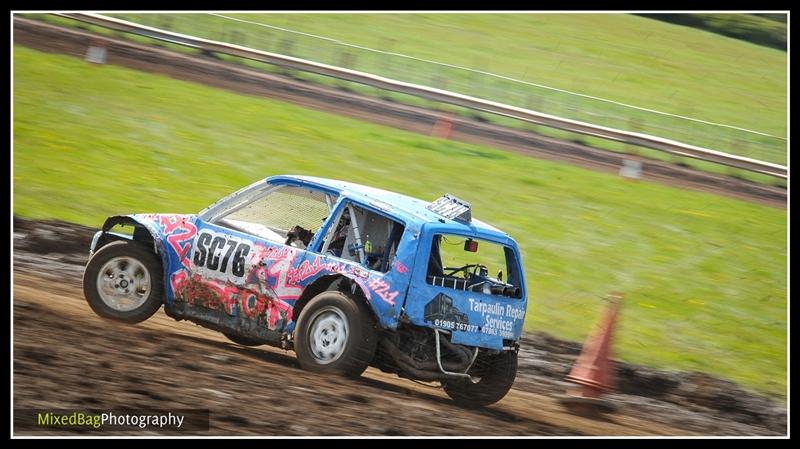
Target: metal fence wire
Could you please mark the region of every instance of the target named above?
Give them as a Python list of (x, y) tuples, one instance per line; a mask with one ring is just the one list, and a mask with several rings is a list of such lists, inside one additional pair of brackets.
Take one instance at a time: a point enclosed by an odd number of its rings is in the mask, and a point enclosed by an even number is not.
[(382, 76), (400, 81), (432, 87), (561, 117), (621, 130), (643, 133), (732, 154), (785, 165), (787, 161), (787, 137), (691, 118), (692, 110), (686, 110), (679, 114), (668, 113), (542, 85), (486, 71), (486, 66), (477, 61), (475, 67), (463, 67), (392, 52), (393, 43), (391, 39), (382, 39), (379, 43), (383, 48), (369, 48), (333, 39), (222, 14), (112, 14), (111, 16), (150, 26), (199, 37), (221, 41)]

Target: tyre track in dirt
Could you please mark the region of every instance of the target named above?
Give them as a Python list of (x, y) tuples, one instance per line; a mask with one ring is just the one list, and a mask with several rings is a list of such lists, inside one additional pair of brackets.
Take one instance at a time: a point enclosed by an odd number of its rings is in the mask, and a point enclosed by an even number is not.
[[(429, 135), (442, 114), (438, 111), (405, 105), (265, 72), (205, 56), (192, 56), (156, 47), (137, 44), (124, 40), (101, 37), (107, 48), (107, 63), (168, 75), (174, 78), (201, 83), (245, 94), (271, 97), (305, 106), (414, 132)], [(543, 136), (532, 132), (509, 128), (472, 119), (452, 117), (452, 139), (504, 149), (539, 158), (569, 163), (594, 170), (617, 173), (629, 156)], [(756, 183), (737, 178), (695, 170), (669, 163), (644, 159), (642, 169), (642, 179), (766, 204), (777, 207), (786, 207), (787, 189)], [(42, 51), (61, 53), (83, 58), (89, 45), (97, 40), (100, 36), (77, 30), (60, 27), (37, 21), (14, 17), (14, 42)]]
[(514, 388), (502, 401), (486, 409), (472, 410), (457, 406), (440, 390), (421, 385), (370, 368), (360, 380), (308, 373), (300, 369), (292, 352), (266, 347), (248, 348), (231, 343), (220, 334), (186, 322), (176, 322), (160, 311), (147, 321), (134, 326), (103, 320), (94, 314), (84, 300), (80, 282), (93, 229), (67, 223), (30, 221), (17, 218), (14, 222), (13, 344), (14, 408), (210, 408), (212, 429), (202, 435), (505, 435), (517, 436), (582, 435), (780, 435), (786, 434), (786, 408), (703, 374), (700, 383), (691, 380), (700, 373), (669, 373), (617, 362), (620, 391), (609, 396), (621, 409), (603, 419), (592, 419), (568, 414), (557, 401), (568, 385), (562, 379), (580, 351), (580, 344), (557, 340), (541, 334), (526, 335), (522, 342), (520, 368)]
[[(458, 408), (443, 397), (392, 383), (373, 373), (359, 380), (317, 375), (301, 370), (291, 353), (239, 346), (223, 340), (212, 332), (188, 323), (176, 323), (162, 312), (137, 326), (121, 325), (93, 316), (75, 286), (66, 287), (34, 275), (18, 274), (15, 278), (15, 361), (14, 372), (15, 408), (116, 408), (161, 409), (206, 408), (211, 409), (211, 431), (196, 434), (216, 435), (235, 434), (268, 435), (479, 435), (500, 433), (511, 435), (578, 435), (578, 431), (537, 421), (515, 414), (492, 409), (477, 411)], [(436, 423), (433, 416), (446, 417)]]

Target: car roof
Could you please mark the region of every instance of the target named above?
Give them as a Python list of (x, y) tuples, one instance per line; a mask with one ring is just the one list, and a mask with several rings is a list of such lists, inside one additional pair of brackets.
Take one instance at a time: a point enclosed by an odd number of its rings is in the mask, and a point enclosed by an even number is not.
[(445, 229), (463, 233), (477, 233), (490, 238), (510, 238), (508, 234), (491, 225), (474, 218), (467, 224), (444, 217), (428, 209), (430, 202), (398, 193), (345, 181), (316, 177), (292, 175), (281, 175), (267, 178), (266, 182), (272, 184), (281, 184), (310, 185), (353, 200), (355, 202), (373, 206), (406, 222), (410, 221), (422, 224), (427, 223), (436, 223), (441, 230)]

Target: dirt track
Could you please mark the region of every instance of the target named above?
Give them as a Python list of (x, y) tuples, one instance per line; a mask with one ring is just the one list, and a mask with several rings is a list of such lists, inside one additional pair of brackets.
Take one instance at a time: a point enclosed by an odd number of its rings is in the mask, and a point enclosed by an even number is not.
[[(199, 435), (695, 435), (786, 435), (786, 407), (745, 391), (732, 384), (701, 373), (663, 372), (619, 362), (615, 365), (620, 391), (609, 396), (620, 409), (602, 420), (571, 415), (556, 401), (568, 385), (561, 381), (580, 351), (580, 344), (556, 340), (543, 334), (528, 334), (522, 342), (520, 369), (515, 386), (506, 398), (487, 409), (473, 410), (456, 407), (443, 392), (370, 369), (360, 380), (310, 374), (300, 369), (292, 353), (267, 347), (247, 348), (230, 343), (222, 335), (185, 322), (175, 322), (161, 311), (147, 321), (135, 326), (106, 321), (94, 315), (84, 300), (79, 281), (93, 229), (59, 223), (45, 223), (14, 219), (13, 373), (13, 408), (177, 409), (210, 408), (212, 429)], [(42, 433), (17, 431), (19, 435)]]
[[(102, 38), (108, 48), (108, 63), (164, 74), (180, 79), (211, 85), (246, 94), (268, 96), (310, 107), (424, 134), (430, 134), (441, 115), (438, 111), (400, 104), (298, 80), (290, 77), (267, 73), (232, 63), (226, 63), (210, 57), (193, 56), (118, 39)], [(550, 138), (531, 132), (508, 128), (472, 119), (453, 118), (452, 139), (506, 149), (539, 158), (566, 162), (595, 170), (617, 173), (628, 155), (597, 149), (576, 143)], [(659, 161), (643, 160), (642, 179), (759, 202), (778, 207), (786, 207), (787, 189), (747, 181), (733, 177), (713, 174)], [(90, 43), (97, 42), (97, 35), (26, 19), (14, 17), (14, 42), (43, 51), (62, 53), (83, 58)]]

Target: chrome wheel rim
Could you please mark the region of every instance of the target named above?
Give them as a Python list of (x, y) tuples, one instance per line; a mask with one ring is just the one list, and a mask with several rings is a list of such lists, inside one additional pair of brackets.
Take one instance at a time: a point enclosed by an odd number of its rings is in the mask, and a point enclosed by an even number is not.
[(143, 264), (134, 258), (125, 256), (112, 258), (101, 267), (97, 277), (97, 289), (100, 297), (105, 304), (114, 310), (120, 312), (127, 312), (137, 309), (148, 299), (151, 288), (151, 281), (149, 272)]
[(309, 342), (311, 352), (318, 363), (323, 365), (332, 363), (340, 358), (345, 349), (349, 333), (349, 329), (346, 317), (340, 309), (332, 306), (327, 306), (315, 312), (311, 319), (311, 324), (309, 330), (310, 337)]

